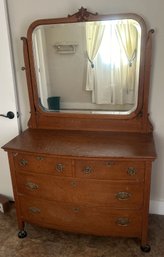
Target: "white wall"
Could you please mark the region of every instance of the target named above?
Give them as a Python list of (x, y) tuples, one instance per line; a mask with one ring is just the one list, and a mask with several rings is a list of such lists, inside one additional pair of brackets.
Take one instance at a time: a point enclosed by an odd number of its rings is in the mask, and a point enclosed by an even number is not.
[(164, 0), (135, 0), (131, 1), (127, 0), (96, 0), (92, 1), (88, 0), (64, 0), (60, 1), (50, 0), (41, 0), (37, 1), (31, 0), (8, 0), (9, 15), (10, 19), (16, 68), (16, 72), (19, 95), (22, 117), (22, 125), (25, 129), (29, 116), (29, 106), (27, 90), (25, 76), (21, 69), (24, 64), (23, 59), (21, 36), (25, 36), (27, 28), (32, 21), (39, 18), (62, 17), (66, 16), (75, 12), (82, 6), (93, 12), (97, 12), (101, 14), (128, 12), (139, 13), (145, 20), (149, 29), (154, 28), (155, 30), (153, 59), (150, 96), (150, 106), (149, 108), (152, 122), (154, 127), (156, 146), (158, 157), (153, 166), (152, 182), (151, 199), (152, 199), (151, 206), (151, 212), (162, 213), (164, 214), (164, 160), (164, 116), (163, 112), (164, 108), (164, 85), (163, 87), (164, 79), (164, 53), (163, 49), (164, 43), (164, 17), (163, 13), (164, 7)]
[[(83, 78), (86, 72), (85, 68), (87, 61), (86, 56), (84, 51), (85, 47), (85, 28), (82, 24), (77, 27), (72, 24), (71, 25), (67, 24), (65, 27), (62, 23), (62, 26), (56, 26), (52, 29), (49, 28), (45, 29), (46, 40), (47, 46), (47, 51), (49, 70), (50, 82), (50, 86), (49, 93), (50, 91), (50, 96), (57, 95), (61, 97), (61, 108), (63, 107), (62, 104), (63, 101), (70, 104), (76, 102), (84, 103), (91, 102), (91, 92), (87, 92), (85, 89), (85, 81)], [(77, 45), (75, 53), (71, 54), (61, 54), (57, 52), (54, 45), (58, 43), (67, 42), (76, 43)], [(74, 80), (74, 74), (76, 74), (76, 78)]]

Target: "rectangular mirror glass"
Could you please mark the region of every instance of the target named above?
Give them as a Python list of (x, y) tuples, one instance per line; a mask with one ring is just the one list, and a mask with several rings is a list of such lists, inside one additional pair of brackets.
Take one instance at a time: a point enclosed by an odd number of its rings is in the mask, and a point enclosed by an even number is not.
[(33, 51), (39, 101), (42, 110), (47, 111), (78, 113), (119, 114), (128, 115), (137, 108), (138, 98), (140, 64), (141, 42), (141, 26), (135, 19), (121, 19), (119, 20), (95, 21), (46, 25), (37, 26), (34, 30), (32, 35)]

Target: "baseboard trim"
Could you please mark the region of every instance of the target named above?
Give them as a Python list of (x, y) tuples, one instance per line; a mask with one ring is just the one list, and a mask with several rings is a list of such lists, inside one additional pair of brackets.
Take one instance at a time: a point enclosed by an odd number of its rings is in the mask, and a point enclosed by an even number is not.
[(149, 213), (153, 214), (164, 215), (164, 201), (157, 201), (151, 200), (150, 203)]

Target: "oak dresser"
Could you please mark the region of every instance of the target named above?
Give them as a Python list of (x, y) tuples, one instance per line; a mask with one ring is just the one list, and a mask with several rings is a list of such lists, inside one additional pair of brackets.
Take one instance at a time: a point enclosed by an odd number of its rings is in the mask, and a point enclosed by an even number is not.
[[(8, 152), (19, 230), (18, 236), (22, 238), (26, 236), (25, 223), (36, 224), (40, 226), (80, 233), (104, 236), (118, 236), (139, 238), (141, 242), (141, 249), (146, 252), (151, 251), (148, 242), (148, 221), (152, 162), (156, 157), (153, 135), (153, 129), (149, 120), (148, 107), (148, 96), (150, 75), (152, 42), (151, 37), (153, 30), (147, 31), (144, 23), (140, 16), (129, 14), (122, 14), (115, 16), (103, 16), (91, 13), (82, 7), (77, 13), (66, 18), (37, 20), (28, 29), (27, 38), (22, 37), (25, 65), (29, 95), (31, 114), (27, 129), (4, 146), (3, 149)], [(123, 19), (136, 19), (142, 30), (140, 65), (137, 105), (133, 110), (122, 114), (111, 112), (85, 112), (72, 111), (66, 112), (62, 110), (50, 111), (42, 106), (38, 88), (33, 45), (33, 33), (37, 27), (55, 24), (84, 22), (118, 18)]]

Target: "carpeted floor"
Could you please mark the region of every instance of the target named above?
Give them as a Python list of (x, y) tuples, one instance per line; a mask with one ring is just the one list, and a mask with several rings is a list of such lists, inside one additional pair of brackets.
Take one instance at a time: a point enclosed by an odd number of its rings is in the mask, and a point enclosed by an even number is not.
[(4, 214), (0, 213), (0, 257), (140, 257), (144, 256), (155, 257), (164, 257), (164, 216), (150, 215), (149, 236), (151, 248), (151, 252), (147, 253), (143, 253), (140, 249), (140, 245), (138, 239), (126, 239), (120, 238), (100, 237), (80, 235), (70, 234), (72, 233), (66, 233), (59, 231), (41, 228), (27, 224), (26, 229), (28, 233), (27, 237), (23, 239), (19, 239), (17, 236), (17, 225), (16, 220), (15, 209), (12, 207), (8, 213)]

